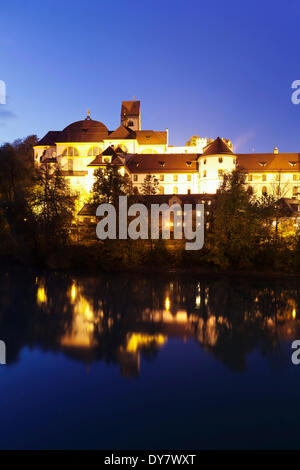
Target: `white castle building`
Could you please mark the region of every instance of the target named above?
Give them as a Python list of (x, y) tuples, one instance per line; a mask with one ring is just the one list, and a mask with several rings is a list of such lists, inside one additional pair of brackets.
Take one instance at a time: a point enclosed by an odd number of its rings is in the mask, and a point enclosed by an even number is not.
[(280, 153), (276, 147), (273, 152), (267, 153), (237, 154), (233, 152), (231, 141), (217, 137), (215, 140), (193, 136), (185, 146), (178, 147), (169, 145), (168, 131), (141, 130), (140, 101), (122, 101), (120, 126), (111, 132), (102, 122), (91, 119), (89, 113), (85, 120), (72, 123), (61, 131), (49, 131), (34, 148), (35, 162), (39, 165), (60, 163), (64, 175), (69, 181), (74, 194), (85, 197), (92, 188), (95, 169), (111, 164), (118, 165), (120, 173), (129, 175), (134, 186), (140, 190), (145, 177), (149, 174), (154, 175), (159, 181), (159, 190), (161, 194), (215, 194), (220, 184), (223, 172), (229, 172), (239, 166), (247, 171), (247, 182), (249, 189), (259, 196), (267, 193), (278, 197), (297, 198), (300, 192), (300, 153)]

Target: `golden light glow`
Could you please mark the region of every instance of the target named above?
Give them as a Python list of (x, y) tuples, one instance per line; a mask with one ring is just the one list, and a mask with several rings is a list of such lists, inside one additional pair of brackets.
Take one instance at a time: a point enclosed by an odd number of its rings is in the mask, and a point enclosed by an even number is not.
[(170, 308), (170, 300), (168, 296), (165, 301), (165, 306), (166, 310), (169, 310)]
[(71, 288), (71, 297), (72, 301), (75, 301), (77, 294), (77, 288), (74, 282)]
[(293, 319), (297, 318), (296, 317), (296, 310), (297, 309), (293, 308), (292, 315)]
[(37, 301), (38, 305), (41, 305), (47, 302), (47, 297), (46, 292), (44, 286), (40, 286), (37, 291)]
[(161, 346), (167, 341), (167, 337), (164, 336), (160, 334), (155, 335), (151, 335), (139, 333), (134, 333), (130, 335), (126, 348), (126, 351), (130, 353), (134, 353), (135, 352), (143, 346), (146, 346), (154, 342), (158, 345)]

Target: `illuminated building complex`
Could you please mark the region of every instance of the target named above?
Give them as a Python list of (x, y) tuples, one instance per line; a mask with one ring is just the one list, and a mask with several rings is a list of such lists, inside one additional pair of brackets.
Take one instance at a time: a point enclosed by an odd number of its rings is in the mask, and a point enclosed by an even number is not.
[(247, 183), (251, 191), (259, 196), (265, 193), (279, 197), (297, 198), (300, 191), (300, 162), (298, 153), (280, 153), (276, 147), (272, 153), (234, 154), (230, 140), (218, 138), (214, 140), (195, 136), (184, 146), (170, 146), (168, 140), (168, 128), (164, 131), (141, 130), (140, 101), (135, 101), (122, 101), (120, 127), (110, 132), (102, 122), (91, 119), (89, 113), (85, 120), (74, 122), (61, 131), (49, 131), (34, 148), (34, 156), (37, 164), (50, 163), (48, 164), (60, 163), (65, 177), (69, 180), (72, 191), (76, 194), (85, 197), (92, 188), (95, 169), (111, 164), (118, 165), (121, 173), (129, 175), (134, 186), (140, 190), (145, 177), (150, 173), (159, 180), (159, 193), (164, 194), (215, 194), (221, 182), (223, 173), (231, 171), (238, 166), (244, 168), (247, 173)]

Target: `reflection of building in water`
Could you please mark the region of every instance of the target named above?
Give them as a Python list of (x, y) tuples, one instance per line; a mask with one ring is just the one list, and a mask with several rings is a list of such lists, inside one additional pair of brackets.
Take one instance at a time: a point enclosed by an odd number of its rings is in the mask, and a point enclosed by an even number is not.
[(151, 349), (157, 350), (165, 344), (167, 340), (167, 337), (160, 334), (155, 334), (153, 335), (145, 333), (128, 333), (126, 339), (126, 346), (124, 347), (121, 346), (119, 350), (118, 357), (120, 363), (121, 375), (128, 377), (134, 377), (139, 375), (140, 367), (140, 352), (146, 349), (150, 350)]
[[(71, 310), (70, 320), (60, 331), (58, 339), (61, 348), (66, 355), (88, 363), (98, 360), (119, 363), (122, 375), (128, 377), (135, 377), (140, 373), (141, 359), (153, 359), (169, 339), (176, 338), (182, 339), (195, 338), (204, 349), (230, 367), (241, 370), (245, 367), (245, 356), (263, 342), (267, 352), (277, 347), (280, 340), (293, 340), (300, 332), (297, 316), (299, 303), (297, 293), (292, 295), (287, 291), (282, 290), (256, 289), (249, 295), (225, 282), (207, 284), (198, 282), (193, 284), (178, 282), (150, 284), (133, 283), (129, 286), (123, 302), (121, 290), (113, 281), (96, 284), (76, 283), (69, 284), (66, 293), (67, 302), (62, 311), (67, 307)], [(41, 311), (46, 313), (58, 310), (54, 295), (44, 279), (36, 282), (36, 302)], [(99, 295), (96, 288), (100, 289)]]
[(43, 284), (42, 284), (38, 287), (37, 292), (37, 302), (39, 306), (40, 306), (47, 303), (47, 296), (45, 288)]
[(92, 306), (81, 293), (80, 288), (73, 281), (69, 295), (71, 301), (73, 305), (73, 321), (71, 330), (66, 332), (66, 333), (61, 340), (61, 345), (63, 349), (73, 356), (80, 356), (82, 352), (87, 360), (90, 355), (87, 353), (96, 345), (94, 335), (94, 331), (96, 319)]

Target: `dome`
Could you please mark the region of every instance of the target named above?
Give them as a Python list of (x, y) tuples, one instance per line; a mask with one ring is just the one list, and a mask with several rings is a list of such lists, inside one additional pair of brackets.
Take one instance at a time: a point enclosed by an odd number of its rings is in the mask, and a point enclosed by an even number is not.
[(84, 120), (75, 122), (67, 126), (61, 133), (60, 142), (99, 142), (108, 136), (109, 131), (104, 124), (98, 121), (87, 118)]

